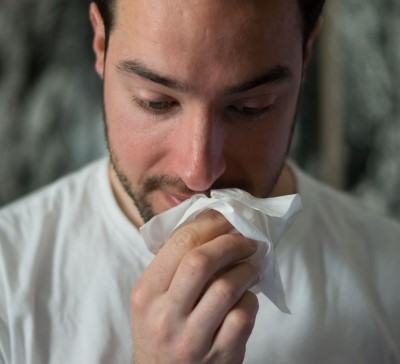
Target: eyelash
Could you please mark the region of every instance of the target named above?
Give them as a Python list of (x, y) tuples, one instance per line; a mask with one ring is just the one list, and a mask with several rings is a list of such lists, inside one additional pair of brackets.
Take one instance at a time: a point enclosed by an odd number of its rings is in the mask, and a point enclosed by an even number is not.
[[(161, 101), (159, 102), (140, 99), (133, 97), (133, 101), (144, 111), (150, 114), (155, 115), (162, 115), (168, 113), (179, 104), (175, 101)], [(238, 106), (230, 105), (228, 108), (240, 116), (246, 119), (250, 122), (256, 121), (269, 112), (272, 108), (273, 104), (261, 108), (257, 108), (242, 106)]]
[(158, 102), (154, 101), (144, 100), (133, 97), (133, 101), (144, 111), (154, 115), (161, 115), (166, 113), (170, 111), (176, 106), (179, 105), (174, 101), (162, 101)]
[(243, 106), (233, 106), (233, 105), (229, 107), (233, 112), (237, 113), (241, 116), (245, 118), (250, 122), (255, 121), (259, 119), (266, 114), (272, 109), (273, 105), (272, 104), (265, 107), (260, 108), (256, 108)]

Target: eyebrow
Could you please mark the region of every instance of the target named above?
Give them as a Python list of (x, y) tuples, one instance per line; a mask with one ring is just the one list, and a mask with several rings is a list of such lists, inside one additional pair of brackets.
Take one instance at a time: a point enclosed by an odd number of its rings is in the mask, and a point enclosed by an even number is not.
[[(117, 68), (119, 72), (130, 75), (134, 74), (143, 78), (177, 91), (182, 92), (187, 92), (190, 88), (186, 83), (161, 74), (152, 70), (141, 62), (137, 60), (125, 60), (118, 63)], [(235, 94), (244, 92), (265, 84), (281, 83), (282, 82), (288, 81), (293, 78), (293, 74), (289, 67), (280, 65), (274, 67), (263, 74), (253, 79), (240, 84), (228, 87), (225, 93), (228, 94)]]
[(227, 93), (232, 94), (241, 93), (252, 89), (262, 85), (280, 83), (289, 81), (293, 78), (293, 74), (289, 67), (285, 66), (276, 66), (263, 74), (251, 80), (235, 86), (229, 87)]
[(133, 60), (125, 60), (118, 63), (117, 68), (121, 73), (128, 74), (134, 74), (141, 77), (171, 89), (182, 92), (188, 91), (189, 87), (184, 83), (180, 81), (174, 79), (160, 74), (152, 70), (139, 61)]

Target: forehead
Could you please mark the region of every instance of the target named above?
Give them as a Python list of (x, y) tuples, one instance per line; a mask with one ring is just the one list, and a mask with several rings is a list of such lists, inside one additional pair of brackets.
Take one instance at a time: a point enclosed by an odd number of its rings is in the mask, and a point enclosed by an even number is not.
[(302, 41), (301, 16), (297, 1), (291, 0), (117, 0), (115, 27), (110, 37), (110, 43), (119, 58), (138, 59), (155, 66), (154, 68), (166, 73), (171, 73), (171, 70), (178, 69), (182, 77), (193, 78), (202, 69), (212, 68), (215, 75), (220, 73), (237, 74), (238, 70), (251, 76), (252, 69), (261, 68), (292, 61), (296, 58), (293, 53), (301, 52)]
[[(116, 24), (120, 27), (127, 27), (141, 24), (145, 25), (145, 30), (151, 31), (159, 29), (168, 30), (169, 33), (175, 33), (188, 36), (207, 36), (207, 34), (218, 35), (217, 31), (225, 30), (219, 37), (223, 37), (227, 30), (229, 36), (238, 35), (245, 29), (252, 28), (259, 31), (273, 31), (283, 27), (288, 20), (301, 32), (301, 19), (297, 1), (293, 0), (115, 0), (117, 4), (116, 9)], [(183, 29), (188, 31), (183, 33)]]

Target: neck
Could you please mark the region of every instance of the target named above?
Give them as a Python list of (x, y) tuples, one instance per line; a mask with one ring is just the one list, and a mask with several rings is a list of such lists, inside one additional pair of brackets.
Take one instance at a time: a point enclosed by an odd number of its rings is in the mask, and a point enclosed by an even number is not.
[(284, 167), (283, 167), (277, 182), (274, 187), (269, 197), (275, 197), (293, 194), (297, 193), (296, 179), (294, 174), (290, 166), (285, 162)]

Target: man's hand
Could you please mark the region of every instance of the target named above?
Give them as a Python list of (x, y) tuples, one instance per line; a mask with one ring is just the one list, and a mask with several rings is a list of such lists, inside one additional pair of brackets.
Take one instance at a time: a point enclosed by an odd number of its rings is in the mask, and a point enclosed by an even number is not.
[(132, 292), (131, 301), (132, 330), (136, 364), (223, 363), (241, 363), (244, 358), (246, 344), (254, 325), (258, 304), (256, 296), (247, 290), (259, 281), (257, 269), (242, 261), (257, 251), (255, 242), (231, 231), (232, 227), (220, 213), (210, 210), (176, 232), (160, 251), (143, 274)]

